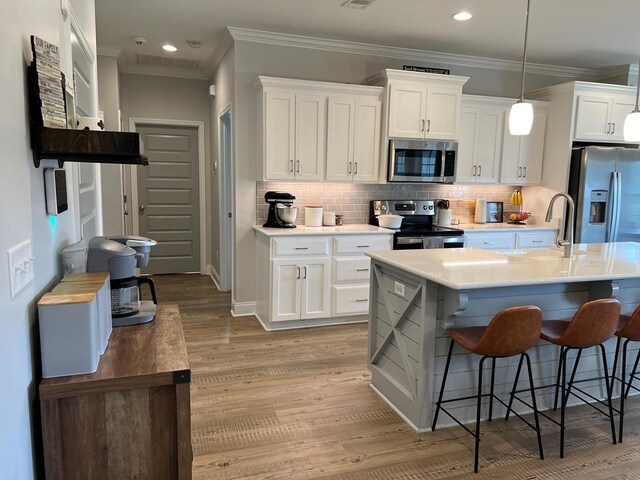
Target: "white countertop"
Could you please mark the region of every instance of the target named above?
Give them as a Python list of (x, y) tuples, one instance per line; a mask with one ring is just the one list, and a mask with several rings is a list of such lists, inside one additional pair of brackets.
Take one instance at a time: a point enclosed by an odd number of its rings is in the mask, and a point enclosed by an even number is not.
[(640, 243), (630, 242), (621, 243), (581, 244), (574, 245), (574, 256), (570, 259), (563, 257), (563, 251), (555, 247), (543, 249), (494, 251), (472, 248), (453, 249), (401, 250), (382, 252), (366, 252), (373, 259), (456, 290), (476, 289), (497, 287), (567, 283), (633, 278), (640, 278)]
[(312, 227), (301, 225), (296, 226), (296, 228), (273, 228), (258, 226), (252, 228), (257, 232), (267, 236), (285, 236), (308, 235), (332, 235), (365, 234), (393, 234), (394, 230), (379, 227), (366, 224), (348, 224), (341, 226), (334, 226)]
[(506, 223), (491, 223), (479, 224), (471, 223), (456, 225), (452, 227), (459, 228), (465, 231), (515, 231), (529, 230), (533, 231), (540, 230), (554, 231), (558, 229), (550, 224), (526, 224), (524, 225), (512, 224)]

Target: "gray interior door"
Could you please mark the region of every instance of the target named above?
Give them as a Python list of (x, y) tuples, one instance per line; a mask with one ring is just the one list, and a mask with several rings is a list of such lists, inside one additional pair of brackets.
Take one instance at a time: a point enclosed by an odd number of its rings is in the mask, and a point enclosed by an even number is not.
[(138, 125), (137, 130), (140, 134), (144, 145), (144, 152), (149, 160), (149, 166), (137, 168), (139, 234), (154, 239), (159, 243), (152, 249), (148, 268), (144, 269), (144, 273), (179, 273), (200, 271), (199, 181), (198, 142), (198, 129), (193, 127)]

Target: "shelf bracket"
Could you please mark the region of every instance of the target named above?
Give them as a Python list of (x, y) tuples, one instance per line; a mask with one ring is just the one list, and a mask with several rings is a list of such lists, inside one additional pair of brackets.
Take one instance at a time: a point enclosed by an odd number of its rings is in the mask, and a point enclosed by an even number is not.
[(443, 297), (443, 314), (441, 322), (441, 327), (446, 330), (453, 328), (455, 319), (454, 317), (462, 315), (468, 307), (469, 301), (469, 291), (458, 291), (450, 289), (445, 289)]

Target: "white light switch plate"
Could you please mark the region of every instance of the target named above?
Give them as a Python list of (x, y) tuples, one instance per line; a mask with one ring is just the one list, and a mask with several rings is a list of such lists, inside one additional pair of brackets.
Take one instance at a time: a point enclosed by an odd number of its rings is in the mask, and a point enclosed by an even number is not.
[(8, 250), (7, 249), (11, 297), (12, 299), (34, 279), (34, 258), (32, 254), (31, 240), (26, 240)]

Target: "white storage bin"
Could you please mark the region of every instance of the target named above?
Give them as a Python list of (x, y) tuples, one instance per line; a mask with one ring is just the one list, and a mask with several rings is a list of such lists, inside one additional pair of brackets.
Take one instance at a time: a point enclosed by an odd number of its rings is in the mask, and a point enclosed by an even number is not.
[[(70, 293), (74, 294), (97, 290), (97, 303), (99, 330), (99, 342), (101, 355), (105, 352), (112, 330), (111, 299), (110, 278), (109, 273), (75, 273), (67, 274), (63, 279), (62, 283), (55, 287), (53, 291), (63, 293)], [(91, 284), (99, 285), (99, 291), (95, 286), (91, 288)]]
[(96, 294), (70, 294), (66, 295), (47, 293), (38, 302), (42, 371), (43, 378), (92, 373), (97, 370), (100, 355), (99, 340), (99, 330)]

